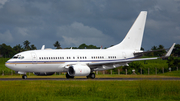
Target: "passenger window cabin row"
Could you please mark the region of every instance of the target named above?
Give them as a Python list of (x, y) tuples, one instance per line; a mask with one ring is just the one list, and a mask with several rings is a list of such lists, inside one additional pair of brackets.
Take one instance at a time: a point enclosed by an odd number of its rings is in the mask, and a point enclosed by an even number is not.
[(40, 60), (47, 59), (47, 60), (54, 59), (64, 59), (64, 57), (39, 57)]
[(92, 56), (91, 59), (104, 59), (104, 56)]
[[(78, 56), (77, 58), (73, 57), (65, 57), (67, 58), (63, 57), (39, 57), (40, 60), (48, 60), (57, 59), (55, 60), (59, 59), (57, 60), (62, 59), (87, 59), (87, 57), (85, 56), (80, 57), (82, 56)], [(91, 59), (105, 59), (104, 56), (92, 56)], [(116, 56), (108, 56), (108, 59), (116, 59)]]
[[(53, 59), (76, 59), (75, 57), (65, 57), (67, 58), (63, 57), (39, 57), (40, 60), (44, 60), (44, 59), (48, 60)], [(77, 57), (77, 59), (82, 59), (87, 59), (87, 57)]]
[(109, 59), (116, 59), (116, 56), (108, 56)]

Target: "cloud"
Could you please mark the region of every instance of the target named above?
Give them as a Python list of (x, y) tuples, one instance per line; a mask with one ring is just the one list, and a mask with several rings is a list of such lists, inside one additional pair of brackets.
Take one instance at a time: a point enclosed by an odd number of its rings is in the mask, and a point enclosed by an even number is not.
[(8, 43), (13, 42), (13, 37), (9, 30), (3, 33), (0, 33), (0, 39), (2, 43)]
[(106, 35), (102, 33), (103, 32), (97, 29), (92, 27), (86, 26), (84, 24), (77, 22), (72, 23), (71, 25), (63, 26), (58, 27), (57, 35), (58, 37), (62, 37), (63, 40), (60, 42), (67, 45), (68, 46), (73, 45), (78, 46), (83, 43), (90, 44), (98, 45), (99, 46), (103, 45), (108, 44), (108, 40), (112, 40), (112, 38), (111, 37)]
[(25, 37), (29, 36), (28, 33), (28, 29), (26, 28), (17, 28), (17, 34), (18, 32), (21, 36)]
[(7, 1), (8, 3), (8, 0), (0, 0), (0, 9), (4, 7), (2, 6), (4, 6)]
[(148, 12), (147, 21), (145, 29), (145, 33), (143, 43), (143, 48), (149, 49), (154, 45), (159, 45), (161, 42), (165, 47), (169, 47), (173, 42), (180, 43), (179, 37), (180, 18), (179, 20), (180, 12), (180, 0), (153, 0), (149, 1), (141, 0), (81, 0), (76, 1), (72, 0), (13, 0), (0, 0), (0, 33), (1, 37), (0, 43), (5, 42), (4, 37), (10, 36), (9, 39), (8, 44), (12, 46), (18, 44), (22, 44), (23, 41), (28, 40), (39, 48), (44, 44), (49, 47), (52, 48), (55, 41), (60, 41), (63, 48), (68, 47), (77, 46), (83, 43), (89, 44), (93, 44), (98, 46), (102, 45), (105, 47), (115, 44), (119, 43), (123, 39), (138, 15), (140, 11), (144, 10)]

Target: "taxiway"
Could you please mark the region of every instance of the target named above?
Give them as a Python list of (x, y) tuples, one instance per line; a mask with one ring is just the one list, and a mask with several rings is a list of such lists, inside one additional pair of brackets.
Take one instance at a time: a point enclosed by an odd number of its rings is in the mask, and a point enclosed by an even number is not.
[(122, 80), (127, 81), (142, 80), (180, 80), (180, 78), (175, 78), (171, 77), (173, 78), (97, 78), (93, 79), (79, 78), (72, 79), (60, 78), (29, 78), (25, 79), (19, 78), (0, 78), (1, 81), (8, 81), (23, 80), (100, 80), (105, 81), (109, 80), (109, 81), (113, 80), (117, 80), (124, 81)]

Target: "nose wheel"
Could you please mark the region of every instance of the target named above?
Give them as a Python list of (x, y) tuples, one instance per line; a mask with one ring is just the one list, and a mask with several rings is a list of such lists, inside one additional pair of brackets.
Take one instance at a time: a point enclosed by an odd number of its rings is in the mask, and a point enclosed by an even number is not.
[(23, 79), (27, 79), (27, 75), (23, 75), (22, 78)]

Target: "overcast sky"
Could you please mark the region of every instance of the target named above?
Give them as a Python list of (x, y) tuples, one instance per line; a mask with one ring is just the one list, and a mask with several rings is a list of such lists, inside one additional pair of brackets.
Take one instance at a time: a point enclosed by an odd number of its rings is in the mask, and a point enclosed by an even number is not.
[(46, 45), (47, 48), (56, 48), (52, 45), (58, 40), (63, 48), (70, 47), (77, 47), (81, 44), (84, 43), (88, 45), (92, 44), (98, 46), (108, 47), (112, 45), (116, 44), (122, 41), (125, 36), (133, 23), (141, 11), (146, 11), (148, 12), (146, 24), (142, 46), (146, 50), (150, 50), (152, 46), (157, 45), (164, 45), (166, 49), (171, 46), (174, 42), (180, 44), (180, 0), (0, 0), (0, 44), (4, 43), (8, 45), (14, 46), (18, 44), (23, 45), (24, 40), (29, 40), (33, 44), (39, 49), (42, 45)]

